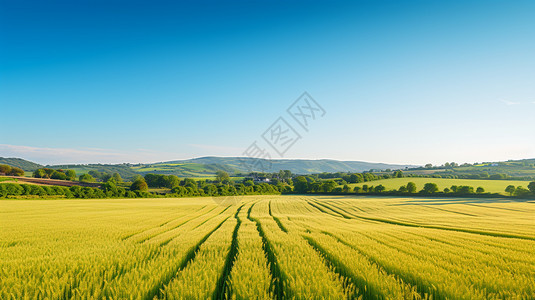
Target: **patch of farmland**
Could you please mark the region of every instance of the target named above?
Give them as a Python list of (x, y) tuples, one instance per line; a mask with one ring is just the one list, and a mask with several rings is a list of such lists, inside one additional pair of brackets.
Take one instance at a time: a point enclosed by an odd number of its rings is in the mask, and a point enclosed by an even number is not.
[(409, 177), (402, 178), (395, 178), (352, 184), (348, 184), (352, 188), (357, 186), (361, 187), (365, 184), (369, 186), (374, 186), (381, 185), (385, 186), (387, 190), (397, 190), (403, 185), (407, 185), (408, 182), (415, 182), (418, 191), (422, 189), (426, 183), (436, 183), (441, 191), (445, 188), (451, 188), (452, 184), (457, 186), (464, 185), (474, 187), (474, 191), (478, 187), (484, 187), (485, 192), (506, 194), (504, 189), (509, 185), (520, 186), (527, 188), (529, 181), (496, 180), (486, 180), (464, 179), (431, 178)]
[(219, 205), (210, 198), (193, 198), (57, 200), (1, 200), (0, 206), (0, 299), (88, 299), (208, 299), (311, 299), (533, 299), (535, 295), (535, 228), (533, 203), (508, 199), (436, 198), (404, 198), (337, 196), (244, 196), (234, 205)]

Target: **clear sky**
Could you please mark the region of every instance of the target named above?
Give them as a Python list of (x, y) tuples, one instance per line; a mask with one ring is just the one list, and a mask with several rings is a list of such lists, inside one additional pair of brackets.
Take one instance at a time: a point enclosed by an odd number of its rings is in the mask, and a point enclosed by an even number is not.
[(325, 116), (311, 123), (308, 132), (300, 131), (302, 138), (285, 153), (284, 158), (325, 158), (411, 164), (490, 161), (535, 157), (535, 1), (237, 1), (0, 1), (0, 156), (25, 158), (43, 163), (152, 162), (212, 155), (239, 156), (254, 141), (262, 142), (261, 134), (280, 116), (292, 121), (286, 110), (305, 90), (326, 110)]

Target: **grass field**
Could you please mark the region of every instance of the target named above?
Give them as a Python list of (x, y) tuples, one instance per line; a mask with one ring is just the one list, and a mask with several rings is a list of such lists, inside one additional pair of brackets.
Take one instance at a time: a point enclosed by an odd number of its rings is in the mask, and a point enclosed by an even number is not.
[(209, 298), (260, 299), (285, 298), (314, 299), (422, 299), (488, 299), (500, 298), (535, 299), (535, 203), (496, 199), (451, 198), (445, 199), (332, 196), (246, 196), (233, 205), (222, 206), (215, 203), (227, 203), (208, 198), (101, 200), (1, 200), (0, 208), (0, 299), (87, 299), (120, 298), (143, 299), (205, 299)]
[(387, 190), (399, 189), (400, 186), (405, 185), (409, 182), (413, 182), (416, 184), (418, 191), (423, 189), (424, 185), (429, 182), (436, 183), (441, 191), (445, 188), (449, 188), (453, 185), (466, 185), (471, 186), (475, 189), (478, 187), (483, 187), (486, 192), (506, 194), (504, 189), (509, 185), (528, 187), (529, 181), (496, 180), (484, 180), (462, 179), (429, 178), (409, 177), (404, 178), (398, 178), (386, 179), (362, 183), (353, 184), (349, 184), (352, 188), (366, 184), (369, 186), (376, 186), (381, 184), (386, 187)]

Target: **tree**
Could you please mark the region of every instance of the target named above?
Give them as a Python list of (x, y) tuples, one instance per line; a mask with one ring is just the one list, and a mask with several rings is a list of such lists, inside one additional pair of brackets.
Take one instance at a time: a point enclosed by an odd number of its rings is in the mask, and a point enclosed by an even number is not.
[(469, 186), (458, 186), (457, 191), (457, 193), (462, 194), (473, 194), (474, 190), (473, 187)]
[(381, 184), (379, 185), (374, 188), (374, 192), (379, 193), (381, 193), (385, 191), (387, 189), (382, 185)]
[(119, 173), (113, 173), (112, 178), (118, 183), (123, 181), (123, 180)]
[(180, 185), (180, 179), (175, 175), (169, 175), (167, 178), (167, 187), (172, 189), (173, 188)]
[(67, 178), (65, 173), (58, 171), (54, 171), (51, 176), (52, 179), (66, 180)]
[(519, 186), (515, 189), (514, 194), (516, 196), (525, 196), (531, 193), (530, 192), (528, 189), (527, 189), (521, 186)]
[(413, 182), (408, 182), (406, 188), (407, 186), (407, 192), (410, 193), (416, 193), (417, 188), (415, 183)]
[(132, 184), (130, 188), (130, 190), (135, 191), (139, 191), (144, 192), (148, 191), (148, 186), (144, 179), (142, 178), (137, 178)]
[(76, 179), (76, 172), (73, 170), (67, 170), (65, 174), (66, 175), (66, 179), (72, 181)]
[(429, 163), (430, 164), (426, 164), (425, 167), (427, 169), (429, 169), (433, 167), (433, 165)]
[(479, 194), (481, 194), (485, 192), (485, 189), (483, 187), (479, 187), (476, 189), (476, 193)]
[(80, 174), (79, 181), (82, 182), (95, 182), (95, 180), (92, 175), (86, 174), (82, 174), (81, 176)]
[(216, 181), (221, 182), (219, 183), (228, 182), (230, 181), (230, 177), (228, 173), (224, 171), (220, 170), (216, 172)]
[(436, 183), (426, 183), (424, 186), (423, 191), (424, 193), (431, 194), (439, 191), (438, 187)]
[(515, 191), (515, 187), (514, 185), (510, 185), (506, 187), (505, 192), (509, 193), (511, 197)]
[(328, 193), (332, 192), (337, 185), (335, 181), (331, 180), (326, 180), (322, 185), (322, 191), (326, 193)]
[(408, 191), (406, 186), (404, 185), (403, 185), (397, 190), (402, 193), (406, 193)]
[(535, 182), (531, 182), (528, 184), (528, 188), (531, 192), (531, 193), (535, 194)]
[(106, 195), (110, 197), (113, 196), (119, 196), (118, 194), (118, 190), (117, 188), (115, 179), (111, 178), (107, 181), (107, 182), (102, 185), (103, 190), (108, 194)]
[(404, 176), (403, 172), (401, 170), (397, 170), (399, 171), (394, 172), (394, 176), (392, 177), (399, 178), (403, 178)]
[(13, 176), (24, 176), (25, 172), (20, 168), (16, 167), (12, 167), (12, 168), (9, 174)]
[(294, 183), (294, 190), (298, 193), (306, 193), (308, 189), (308, 182), (306, 178), (302, 176), (299, 176), (295, 178)]
[(361, 189), (359, 186), (357, 186), (354, 188), (354, 192), (356, 193), (359, 193)]
[(44, 178), (46, 175), (45, 171), (42, 169), (38, 169), (33, 172), (33, 177), (36, 178)]
[(7, 175), (11, 172), (12, 168), (12, 167), (8, 165), (3, 164), (1, 165), (0, 166), (0, 174), (4, 174)]
[[(151, 187), (159, 187), (159, 177), (160, 175), (149, 173), (147, 174), (145, 174), (144, 179), (148, 186)], [(137, 177), (134, 181), (138, 179)]]

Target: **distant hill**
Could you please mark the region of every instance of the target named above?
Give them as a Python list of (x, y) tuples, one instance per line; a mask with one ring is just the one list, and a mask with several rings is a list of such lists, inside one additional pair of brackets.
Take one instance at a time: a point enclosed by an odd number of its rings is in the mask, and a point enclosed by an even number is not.
[(268, 160), (243, 157), (203, 157), (193, 159), (168, 162), (163, 164), (180, 164), (184, 165), (191, 164), (199, 164), (209, 166), (225, 166), (237, 172), (246, 172), (250, 171), (267, 172), (277, 172), (280, 170), (289, 170), (297, 174), (306, 174), (328, 172), (360, 172), (372, 170), (382, 170), (389, 169), (393, 170), (414, 167), (414, 165), (403, 165), (365, 162), (359, 161), (342, 161), (325, 159), (315, 160), (293, 159), (284, 159)]
[(25, 171), (33, 171), (35, 170), (43, 167), (42, 165), (29, 161), (19, 158), (6, 158), (0, 157), (0, 164), (4, 164), (9, 165), (13, 167), (18, 167), (24, 170)]
[(457, 166), (453, 168), (437, 167), (428, 168), (420, 167), (409, 171), (409, 173), (446, 176), (453, 175), (459, 176), (479, 174), (483, 178), (499, 174), (507, 175), (507, 177), (514, 178), (521, 180), (526, 180), (535, 179), (535, 159), (524, 159), (522, 160), (512, 160), (501, 162), (487, 162), (468, 165)]
[(314, 160), (289, 159), (285, 160), (258, 160), (250, 158), (228, 157), (201, 157), (201, 158), (146, 164), (118, 164), (110, 165), (104, 164), (60, 165), (48, 166), (52, 168), (71, 169), (76, 171), (78, 175), (93, 170), (110, 173), (118, 172), (123, 178), (128, 179), (136, 175), (143, 175), (148, 173), (165, 174), (172, 174), (181, 177), (213, 177), (217, 171), (222, 170), (231, 174), (238, 173), (245, 173), (250, 171), (261, 172), (277, 172), (280, 170), (289, 170), (297, 174), (306, 174), (328, 172), (361, 172), (370, 170), (401, 169), (408, 167), (415, 167), (412, 165), (401, 165), (363, 162), (359, 161)]
[(65, 170), (70, 169), (75, 171), (79, 175), (87, 173), (90, 171), (96, 171), (110, 173), (108, 174), (119, 173), (123, 179), (127, 179), (131, 178), (139, 174), (133, 169), (131, 164), (70, 164), (68, 165), (60, 165), (46, 166), (55, 169), (63, 169)]
[[(459, 166), (447, 169), (440, 167), (425, 168), (412, 165), (389, 164), (358, 161), (342, 161), (326, 159), (315, 160), (299, 159), (277, 159), (268, 161), (260, 159), (233, 157), (202, 157), (191, 159), (145, 164), (75, 164), (46, 166), (58, 169), (74, 169), (78, 175), (94, 170), (111, 174), (117, 172), (125, 179), (130, 179), (136, 175), (143, 175), (148, 173), (171, 174), (181, 177), (213, 177), (218, 170), (223, 170), (231, 174), (240, 173), (246, 173), (250, 171), (263, 172), (277, 172), (281, 170), (289, 170), (295, 174), (307, 174), (327, 172), (354, 172), (394, 170), (409, 168), (409, 173), (430, 175), (434, 174), (443, 176), (456, 175), (481, 174), (481, 178), (495, 174), (506, 174), (510, 177), (521, 178), (535, 178), (535, 159), (530, 159), (501, 162), (489, 162), (465, 166)], [(0, 158), (0, 164), (6, 164), (19, 167), (28, 172), (44, 166), (19, 158)]]

